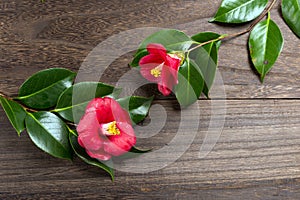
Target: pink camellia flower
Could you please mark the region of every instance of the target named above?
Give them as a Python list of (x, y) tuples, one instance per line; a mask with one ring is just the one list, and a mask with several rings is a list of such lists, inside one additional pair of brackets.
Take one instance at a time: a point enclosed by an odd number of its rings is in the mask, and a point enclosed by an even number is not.
[(179, 56), (179, 54), (168, 54), (166, 50), (163, 45), (159, 44), (148, 44), (147, 49), (149, 55), (144, 56), (139, 62), (140, 69), (141, 75), (149, 81), (157, 83), (159, 91), (165, 96), (169, 95), (174, 85), (178, 84), (178, 71), (184, 56)]
[(87, 153), (90, 157), (95, 158), (99, 160), (109, 160), (113, 156), (118, 156), (123, 154), (127, 152), (134, 146), (136, 142), (136, 138), (134, 132), (128, 112), (123, 109), (114, 99), (107, 97), (102, 98), (95, 98), (88, 104), (84, 115), (81, 119), (77, 127), (78, 137), (78, 141), (81, 146), (85, 149)]

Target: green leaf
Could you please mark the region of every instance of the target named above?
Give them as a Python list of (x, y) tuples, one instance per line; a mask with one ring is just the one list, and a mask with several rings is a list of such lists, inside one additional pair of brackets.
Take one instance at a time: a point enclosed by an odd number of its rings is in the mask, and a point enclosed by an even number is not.
[(282, 50), (283, 46), (283, 38), (281, 32), (276, 23), (271, 20), (269, 15), (267, 20), (262, 21), (255, 26), (251, 32), (249, 39), (249, 48), (251, 59), (257, 71), (261, 76), (261, 81), (263, 82), (265, 75), (269, 72), (276, 61)]
[(27, 114), (27, 113), (23, 108), (22, 106), (15, 102), (0, 96), (0, 103), (2, 106), (10, 122), (20, 137), (21, 132), (25, 129), (25, 118)]
[(153, 100), (153, 97), (149, 98), (140, 97), (136, 96), (130, 96), (132, 97), (128, 97), (122, 98), (117, 100), (120, 105), (129, 112), (132, 122), (136, 124), (143, 120), (147, 115), (150, 107)]
[(194, 42), (196, 41), (189, 40), (191, 41), (180, 42), (173, 44), (171, 44), (167, 46), (166, 47), (169, 52), (175, 51), (179, 51), (183, 52), (187, 50), (194, 44), (199, 44)]
[[(194, 60), (197, 65), (202, 73), (204, 78), (204, 87), (203, 92), (208, 98), (209, 94), (209, 91), (214, 82), (218, 61), (218, 51), (222, 42), (219, 39), (218, 41), (207, 44), (193, 51), (190, 55), (190, 59)], [(192, 39), (200, 43), (203, 43), (212, 40), (216, 40), (222, 36), (218, 34), (211, 32), (202, 32), (204, 33), (199, 33), (193, 36), (192, 35)]]
[(36, 109), (44, 109), (49, 108), (55, 106), (59, 96), (65, 89), (71, 87), (73, 81), (76, 74), (66, 69), (58, 68), (52, 68), (50, 69), (44, 70), (36, 73), (26, 80), (20, 88), (19, 92), (19, 96), (17, 99), (21, 100), (26, 106)]
[[(170, 50), (176, 51), (185, 50), (186, 50), (190, 47), (189, 43), (191, 40), (185, 33), (174, 29), (164, 29), (153, 34), (148, 37), (140, 44), (138, 52), (142, 51), (140, 50), (145, 50), (148, 44), (153, 43), (157, 43), (161, 44), (167, 48), (171, 45)], [(171, 48), (172, 46), (176, 48)], [(178, 48), (179, 46), (179, 50)]]
[(178, 101), (181, 106), (185, 107), (192, 104), (197, 101), (204, 87), (204, 81), (203, 76), (200, 70), (197, 65), (194, 61), (187, 58), (185, 63), (180, 67), (178, 75), (178, 83), (175, 87), (175, 94)]
[(193, 60), (203, 76), (204, 80), (204, 85), (203, 92), (208, 98), (209, 94), (209, 91), (214, 81), (217, 68), (218, 60), (218, 45), (215, 41), (205, 45), (200, 48), (198, 48), (190, 53), (190, 59)]
[(85, 149), (81, 147), (78, 143), (77, 136), (73, 135), (75, 134), (70, 133), (69, 135), (69, 139), (72, 147), (76, 155), (81, 159), (88, 164), (98, 167), (102, 169), (108, 173), (111, 177), (112, 181), (114, 180), (114, 170), (107, 165), (112, 165), (111, 160), (109, 161), (101, 161), (101, 162), (97, 160), (92, 158), (86, 153)]
[(34, 144), (42, 150), (51, 155), (55, 157), (59, 158), (72, 159), (72, 151), (69, 144), (68, 137), (68, 130), (65, 123), (58, 117), (54, 113), (47, 112), (41, 111), (43, 112), (29, 113), (25, 119), (26, 128), (29, 135)]
[(235, 23), (242, 23), (250, 21), (258, 17), (263, 11), (267, 5), (268, 1), (269, 0), (223, 0), (216, 14), (213, 19), (210, 20), (210, 22), (214, 22)]
[[(221, 37), (222, 36), (218, 34), (213, 32), (201, 32), (197, 34), (192, 36), (191, 39), (197, 42), (202, 43), (212, 40), (215, 40)], [(216, 43), (218, 48), (220, 47), (221, 41), (217, 41)]]
[(69, 88), (64, 91), (59, 98), (56, 108), (53, 111), (58, 113), (61, 117), (69, 121), (73, 122), (78, 123), (80, 119), (84, 113), (87, 105), (93, 98), (100, 97), (109, 96), (115, 99), (119, 94), (121, 90), (112, 86), (97, 82), (82, 82), (76, 84)]
[(292, 31), (300, 38), (300, 0), (282, 0), (282, 5), (281, 5), (283, 17), (286, 22)]
[[(199, 33), (191, 37), (194, 41), (196, 41), (200, 43), (204, 43), (204, 42), (216, 40), (214, 43), (216, 46), (218, 51), (221, 45), (221, 39), (220, 41), (221, 36), (221, 35), (220, 35), (216, 33), (212, 32), (202, 32), (200, 33)], [(224, 36), (226, 35), (222, 35), (222, 36)]]

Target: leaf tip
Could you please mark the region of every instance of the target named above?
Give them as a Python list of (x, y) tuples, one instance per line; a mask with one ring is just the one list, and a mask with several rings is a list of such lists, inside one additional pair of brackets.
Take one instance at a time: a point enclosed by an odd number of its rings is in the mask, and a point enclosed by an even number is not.
[(210, 23), (211, 23), (215, 22), (215, 18), (213, 18), (208, 21)]
[(136, 67), (136, 66), (133, 62), (132, 60), (129, 64), (128, 62), (128, 66), (131, 67)]
[(149, 96), (149, 101), (153, 102), (152, 101), (154, 100), (155, 96), (153, 94), (150, 98)]
[(71, 154), (69, 158), (69, 156), (65, 158), (65, 160), (73, 162), (73, 156)]
[(110, 173), (109, 172), (112, 183), (114, 183), (115, 179), (114, 175)]
[(204, 92), (205, 97), (209, 100), (210, 98), (209, 92)]
[(141, 154), (151, 152), (153, 149), (152, 148), (148, 149), (140, 149), (135, 146), (133, 146), (130, 150), (129, 152), (134, 153)]
[(21, 132), (19, 131), (17, 131), (17, 134), (20, 139), (21, 136)]
[(264, 82), (265, 74), (261, 74), (260, 79), (260, 80), (263, 85)]

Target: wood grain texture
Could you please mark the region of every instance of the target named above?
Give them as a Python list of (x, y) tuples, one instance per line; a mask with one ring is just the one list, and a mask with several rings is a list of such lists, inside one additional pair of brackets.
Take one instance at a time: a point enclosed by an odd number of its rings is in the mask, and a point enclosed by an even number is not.
[[(279, 4), (271, 12), (272, 19), (277, 22), (283, 33), (285, 40), (285, 45), (281, 55), (262, 85), (251, 68), (247, 52), (247, 35), (223, 42), (219, 55), (219, 70), (222, 76), (227, 99), (217, 94), (213, 95), (213, 100), (199, 100), (199, 129), (192, 129), (192, 124), (186, 123), (185, 129), (192, 132), (197, 131), (196, 137), (186, 152), (175, 162), (160, 170), (148, 173), (129, 173), (120, 171), (116, 171), (116, 180), (112, 183), (105, 173), (76, 159), (72, 162), (52, 158), (34, 146), (25, 132), (19, 138), (11, 126), (1, 107), (0, 112), (0, 199), (180, 199), (298, 199), (300, 195), (300, 118), (299, 83), (300, 43), (281, 18)], [(247, 24), (237, 27), (212, 24), (207, 22), (214, 14), (222, 0), (203, 1), (199, 0), (147, 0), (142, 2), (135, 0), (91, 0), (87, 1), (77, 0), (47, 1), (43, 4), (38, 1), (0, 0), (0, 91), (13, 96), (17, 94), (19, 87), (25, 79), (37, 71), (52, 67), (63, 67), (76, 71), (80, 69), (84, 60), (95, 47), (113, 36), (132, 29), (146, 27), (177, 28), (191, 35), (201, 31), (212, 31), (220, 33), (231, 33), (247, 28)], [(148, 139), (138, 138), (138, 146), (157, 150), (168, 146), (177, 134), (182, 120), (191, 121), (197, 116), (193, 111), (183, 119), (174, 97), (164, 98), (157, 93), (156, 86), (148, 85), (139, 89), (136, 93), (147, 96), (156, 94), (156, 103), (164, 107), (167, 115), (166, 122), (159, 133)], [(114, 61), (105, 71), (103, 76), (94, 78), (107, 83), (116, 84), (124, 74), (130, 70), (128, 66), (134, 52), (128, 51)], [(199, 159), (198, 155), (215, 112), (222, 112), (214, 118), (215, 126), (222, 124), (222, 116), (226, 116), (222, 133), (213, 149), (205, 158)], [(175, 152), (164, 152), (159, 159), (168, 159)], [(164, 115), (155, 115), (152, 120), (164, 121)], [(120, 46), (127, 44), (129, 39), (120, 40)], [(144, 126), (152, 122), (150, 118), (146, 118)], [(186, 146), (186, 140), (177, 147)], [(88, 71), (92, 76), (96, 71)], [(97, 56), (101, 64), (101, 55)], [(158, 107), (152, 107), (158, 112)]]
[[(110, 197), (139, 198), (143, 197), (172, 198), (194, 197), (203, 198), (219, 198), (230, 199), (245, 195), (251, 199), (258, 196), (272, 195), (276, 198), (291, 197), (298, 194), (299, 185), (297, 177), (299, 177), (300, 151), (300, 137), (298, 133), (300, 118), (299, 113), (300, 103), (296, 100), (231, 100), (227, 102), (226, 122), (221, 135), (212, 151), (203, 159), (198, 159), (198, 154), (209, 126), (211, 114), (211, 101), (199, 101), (200, 113), (200, 126), (195, 139), (189, 149), (174, 163), (161, 170), (143, 174), (117, 172), (116, 180), (113, 184), (101, 170), (86, 165), (77, 159), (72, 163), (68, 161), (62, 161), (51, 157), (37, 149), (30, 141), (26, 134), (22, 134), (21, 138), (17, 137), (1, 109), (1, 122), (0, 149), (1, 163), (0, 170), (1, 176), (0, 197), (26, 198), (32, 196), (36, 198), (83, 198)], [(139, 139), (138, 146), (148, 148), (159, 149), (169, 144), (178, 132), (179, 123), (182, 119), (180, 110), (174, 109), (172, 101), (156, 101), (155, 104), (161, 104), (165, 109), (168, 115), (166, 124), (160, 132), (149, 139)], [(190, 115), (187, 120), (191, 120), (196, 116)], [(160, 120), (165, 120), (159, 116), (154, 116)], [(166, 152), (165, 156), (173, 152)]]

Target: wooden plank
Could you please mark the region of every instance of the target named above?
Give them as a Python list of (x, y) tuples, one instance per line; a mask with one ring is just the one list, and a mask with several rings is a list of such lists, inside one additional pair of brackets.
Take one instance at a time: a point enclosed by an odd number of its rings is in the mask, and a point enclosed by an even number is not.
[[(16, 94), (18, 88), (23, 81), (34, 72), (51, 67), (63, 67), (78, 70), (84, 59), (95, 46), (109, 37), (122, 31), (140, 27), (147, 27), (151, 26), (177, 28), (191, 34), (201, 31), (212, 31), (220, 33), (230, 33), (246, 28), (242, 26), (238, 28), (211, 24), (207, 22), (217, 9), (221, 1), (217, 0), (205, 2), (201, 1), (145, 1), (145, 5), (132, 0), (121, 4), (116, 0), (103, 3), (77, 1), (74, 6), (67, 6), (66, 2), (49, 2), (42, 4), (34, 2), (20, 2), (13, 12), (19, 17), (5, 13), (2, 27), (3, 37), (0, 38), (0, 48), (1, 52), (0, 59), (0, 89), (10, 94)], [(283, 32), (285, 40), (285, 46), (282, 53), (273, 69), (267, 77), (264, 84), (260, 83), (258, 78), (252, 70), (249, 61), (247, 49), (247, 35), (225, 42), (220, 50), (219, 69), (222, 75), (225, 86), (227, 97), (232, 99), (237, 98), (299, 98), (300, 90), (298, 82), (299, 65), (300, 61), (299, 41), (291, 32), (280, 16), (278, 6), (272, 10), (272, 17), (279, 25)], [(113, 84), (120, 78), (122, 74), (129, 70), (127, 66), (131, 59), (133, 52), (129, 52), (113, 63), (106, 72), (101, 81)], [(117, 9), (118, 4), (123, 6)]]
[[(187, 134), (172, 151), (161, 153), (149, 166), (163, 164), (183, 148), (189, 147), (177, 161), (160, 170), (148, 173), (132, 173), (117, 171), (116, 180), (113, 184), (105, 173), (76, 159), (72, 162), (52, 158), (35, 147), (25, 133), (19, 138), (11, 126), (2, 109), (0, 109), (0, 199), (94, 199), (98, 198), (115, 199), (243, 199), (298, 199), (300, 195), (299, 145), (300, 141), (299, 130), (299, 76), (299, 40), (291, 32), (280, 17), (279, 1), (270, 14), (281, 28), (285, 39), (285, 46), (279, 59), (262, 85), (252, 70), (247, 53), (247, 35), (224, 42), (220, 50), (219, 69), (223, 79), (228, 101), (224, 101), (223, 96), (214, 93), (213, 101), (199, 100), (199, 110), (195, 109), (183, 117), (173, 97), (154, 101), (164, 107), (168, 116), (165, 120), (161, 107), (153, 107), (157, 114), (145, 120), (144, 127), (155, 120), (166, 123), (159, 133), (150, 138), (142, 138), (139, 134), (138, 146), (158, 150), (164, 147), (172, 147), (171, 142), (179, 133), (180, 122), (184, 120), (183, 127)], [(148, 0), (142, 2), (134, 0), (122, 1), (118, 0), (104, 1), (47, 1), (43, 3), (32, 1), (2, 0), (0, 6), (0, 90), (10, 95), (16, 95), (19, 87), (26, 78), (39, 70), (54, 67), (64, 67), (77, 71), (88, 54), (101, 42), (112, 36), (127, 30), (145, 27), (163, 27), (180, 29), (191, 35), (200, 31), (212, 31), (220, 33), (230, 33), (245, 29), (247, 25), (234, 27), (212, 24), (207, 22), (214, 14), (222, 0), (203, 1), (199, 0), (186, 1)], [(128, 52), (113, 62), (100, 79), (104, 82), (114, 84), (130, 69), (127, 64), (131, 60), (133, 52)], [(198, 157), (202, 144), (213, 144), (215, 137), (205, 140), (208, 129), (214, 131), (223, 123), (223, 115), (217, 113), (227, 114), (222, 133), (212, 151), (204, 159)], [(155, 93), (158, 100), (163, 98), (157, 94), (156, 86), (151, 85), (138, 90), (138, 94), (148, 96)], [(197, 134), (191, 145), (187, 145), (195, 129)], [(193, 127), (199, 112), (199, 129)]]
[[(213, 149), (205, 158), (199, 159), (198, 154), (211, 121), (213, 102), (201, 100), (198, 104), (200, 108), (200, 125), (196, 137), (188, 150), (175, 162), (160, 170), (143, 174), (129, 173), (118, 171), (116, 175), (116, 180), (113, 184), (102, 171), (86, 165), (77, 159), (73, 163), (53, 158), (40, 151), (30, 142), (25, 133), (19, 139), (13, 130), (1, 109), (0, 114), (0, 157), (1, 161), (0, 170), (1, 179), (0, 188), (0, 197), (21, 198), (31, 197), (36, 198), (84, 198), (94, 198), (98, 197), (114, 198), (118, 197), (135, 198), (147, 197), (160, 198), (181, 198), (185, 197), (220, 198), (229, 199), (233, 197), (237, 198), (246, 195), (251, 199), (273, 195), (275, 199), (290, 197), (297, 197), (299, 190), (300, 171), (299, 167), (300, 159), (300, 138), (299, 134), (300, 110), (300, 100), (226, 100), (226, 121), (221, 135)], [(174, 108), (174, 101), (155, 101), (155, 104), (159, 104), (165, 108), (167, 115), (166, 124), (158, 135), (145, 139), (139, 138), (138, 146), (157, 150), (169, 145), (171, 140), (178, 134), (178, 128), (183, 120), (192, 121), (196, 114), (186, 115), (187, 119), (182, 119), (182, 111)], [(180, 145), (187, 145), (184, 140), (176, 147), (174, 152), (167, 152), (160, 156), (164, 159), (180, 150)], [(156, 115), (155, 119), (164, 121), (163, 115)], [(223, 110), (225, 108), (220, 104), (213, 109)], [(149, 118), (144, 123), (145, 127), (149, 122)], [(189, 130), (190, 125), (185, 127)]]

